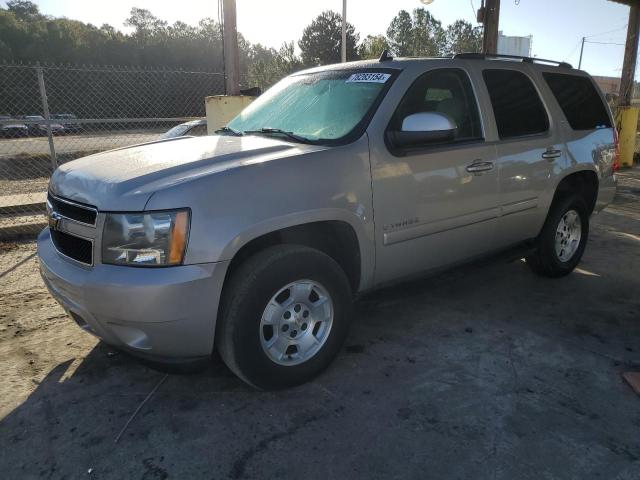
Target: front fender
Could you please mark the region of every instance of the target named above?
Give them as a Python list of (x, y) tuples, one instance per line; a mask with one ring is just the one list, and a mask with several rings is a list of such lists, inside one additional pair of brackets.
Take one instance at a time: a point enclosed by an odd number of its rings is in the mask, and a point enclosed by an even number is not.
[(238, 234), (221, 249), (221, 260), (231, 260), (243, 246), (256, 239), (265, 235), (289, 228), (317, 222), (332, 221), (339, 221), (348, 224), (353, 230), (358, 241), (361, 260), (361, 278), (360, 289), (364, 290), (372, 286), (375, 261), (375, 253), (372, 233), (366, 224), (372, 220), (351, 211), (340, 209), (327, 208), (293, 213), (256, 223)]
[(239, 164), (233, 168), (197, 178), (162, 189), (153, 194), (145, 210), (155, 210), (191, 207), (191, 226), (185, 262), (189, 264), (225, 261), (230, 260), (242, 247), (255, 238), (284, 228), (324, 221), (341, 221), (351, 226), (357, 237), (361, 253), (361, 287), (367, 287), (373, 276), (375, 257), (374, 230), (370, 165), (367, 137), (363, 137), (348, 145), (315, 150), (300, 151), (288, 156), (277, 156), (261, 162)]

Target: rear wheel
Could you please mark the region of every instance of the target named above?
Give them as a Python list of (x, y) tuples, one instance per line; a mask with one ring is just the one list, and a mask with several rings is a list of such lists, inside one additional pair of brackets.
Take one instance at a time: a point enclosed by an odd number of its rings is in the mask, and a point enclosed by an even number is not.
[(589, 228), (589, 214), (585, 203), (582, 197), (576, 194), (570, 194), (554, 203), (541, 232), (537, 240), (537, 247), (535, 253), (526, 258), (527, 263), (534, 272), (541, 275), (555, 278), (567, 275), (577, 266), (581, 259), (587, 243)]
[(223, 294), (222, 307), (216, 337), (216, 346), (223, 360), (241, 379), (258, 388), (269, 389), (283, 388), (308, 381), (327, 367), (338, 352), (347, 334), (351, 313), (351, 289), (345, 273), (333, 259), (322, 252), (303, 246), (281, 245), (266, 249), (245, 261), (231, 276)]

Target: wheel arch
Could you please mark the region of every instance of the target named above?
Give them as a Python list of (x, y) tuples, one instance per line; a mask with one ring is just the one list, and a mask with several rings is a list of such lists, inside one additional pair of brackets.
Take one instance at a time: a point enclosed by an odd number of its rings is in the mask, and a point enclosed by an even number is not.
[(374, 257), (372, 233), (370, 240), (365, 223), (358, 217), (347, 212), (337, 212), (322, 211), (312, 215), (287, 217), (276, 219), (256, 225), (248, 231), (236, 236), (223, 250), (223, 258), (231, 260), (225, 278), (225, 283), (239, 265), (247, 258), (270, 246), (281, 244), (303, 245), (319, 250), (333, 258), (345, 272), (354, 293), (366, 288), (372, 282)]
[(584, 199), (590, 215), (594, 210), (598, 196), (599, 182), (598, 175), (594, 170), (588, 169), (582, 170), (574, 171), (563, 177), (558, 183), (555, 189), (553, 198), (551, 204), (551, 208), (559, 200), (568, 194), (578, 192)]

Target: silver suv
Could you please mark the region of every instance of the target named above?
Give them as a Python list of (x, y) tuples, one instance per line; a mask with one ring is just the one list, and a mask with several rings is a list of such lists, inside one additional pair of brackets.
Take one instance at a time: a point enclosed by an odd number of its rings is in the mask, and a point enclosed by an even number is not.
[(337, 354), (347, 334), (354, 295), (406, 278), (516, 246), (526, 247), (526, 261), (535, 273), (556, 278), (570, 273), (582, 258), (587, 241), (590, 216), (610, 203), (616, 191), (617, 141), (609, 110), (590, 76), (567, 65), (522, 58), (495, 58), (464, 54), (445, 59), (389, 59), (343, 64), (306, 70), (283, 79), (212, 137), (170, 139), (101, 153), (65, 164), (55, 171), (49, 184), (48, 209), (49, 225), (37, 239), (42, 275), (50, 291), (83, 329), (118, 347), (156, 362), (191, 362), (210, 357), (215, 347), (232, 371), (257, 388), (280, 388), (304, 382), (323, 370)]

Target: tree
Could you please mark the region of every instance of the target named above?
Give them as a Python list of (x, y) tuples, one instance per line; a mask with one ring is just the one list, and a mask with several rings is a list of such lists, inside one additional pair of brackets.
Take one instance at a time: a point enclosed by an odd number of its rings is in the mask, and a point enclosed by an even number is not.
[[(301, 51), (302, 59), (303, 63), (308, 66), (329, 64), (341, 62), (341, 33), (342, 17), (338, 14), (332, 11), (325, 11), (317, 17), (304, 29), (302, 37), (298, 44)], [(347, 60), (353, 60), (358, 59), (356, 47), (360, 36), (355, 32), (354, 26), (347, 22), (347, 39), (346, 46)]]
[(249, 85), (266, 89), (284, 77), (304, 67), (302, 61), (296, 56), (294, 42), (284, 43), (277, 52), (273, 49), (266, 49), (260, 45), (254, 52), (254, 59), (249, 68)]
[(391, 49), (386, 37), (382, 35), (368, 35), (358, 47), (358, 54), (361, 59), (372, 59), (379, 58), (383, 51)]
[[(203, 52), (207, 52), (207, 67), (219, 71), (223, 71), (222, 44), (222, 29), (220, 24), (212, 18), (207, 17), (199, 21), (195, 41), (199, 47)], [(200, 55), (199, 64), (203, 63)], [(241, 63), (241, 73), (244, 71)]]
[(5, 58), (11, 56), (11, 50), (9, 46), (4, 42), (0, 39), (0, 58)]
[(436, 20), (431, 14), (423, 8), (418, 8), (414, 10), (412, 15), (402, 9), (391, 22), (387, 30), (387, 34), (394, 54), (398, 56), (437, 56), (441, 54), (444, 32), (440, 21)]
[(469, 23), (463, 20), (458, 20), (446, 28), (444, 35), (443, 54), (449, 54), (467, 52), (480, 52), (482, 47), (482, 31), (481, 27), (475, 27)]
[[(125, 24), (133, 29), (127, 33), (106, 24), (99, 27), (68, 18), (55, 18), (41, 14), (36, 4), (27, 0), (9, 0), (4, 7), (0, 5), (0, 60), (26, 62), (55, 62), (169, 67), (222, 72), (223, 61), (221, 25), (211, 18), (204, 18), (195, 26), (178, 21), (172, 24), (162, 20), (146, 9), (132, 8)], [(425, 9), (418, 8), (411, 13), (401, 9), (390, 23), (386, 37), (382, 35), (368, 35), (357, 48), (359, 37), (352, 24), (347, 24), (347, 58), (351, 60), (359, 58), (378, 58), (384, 49), (389, 49), (397, 56), (423, 56), (465, 51), (479, 51), (481, 41), (481, 29), (461, 20), (445, 28)], [(301, 57), (296, 56), (293, 42), (283, 44), (279, 50), (248, 42), (242, 35), (238, 34), (240, 73), (244, 85), (268, 87), (284, 76), (305, 66), (340, 62), (341, 44), (341, 15), (326, 10), (307, 26), (298, 44), (301, 50)]]
[(26, 0), (11, 0), (7, 2), (7, 10), (15, 15), (16, 19), (23, 21), (30, 21), (43, 17), (40, 13), (37, 5), (30, 1)]
[(418, 56), (437, 56), (441, 54), (441, 48), (443, 41), (444, 31), (442, 27), (441, 22), (435, 19), (432, 14), (423, 8), (418, 8), (413, 11), (413, 55)]
[(135, 27), (134, 36), (139, 40), (137, 41), (144, 43), (150, 39), (166, 33), (167, 26), (167, 22), (161, 20), (154, 16), (149, 10), (133, 7), (130, 12), (130, 16), (125, 21), (125, 26)]
[(410, 49), (413, 26), (410, 14), (405, 10), (401, 10), (392, 20), (387, 30), (387, 35), (391, 47), (394, 54), (398, 56), (409, 56), (411, 49)]

